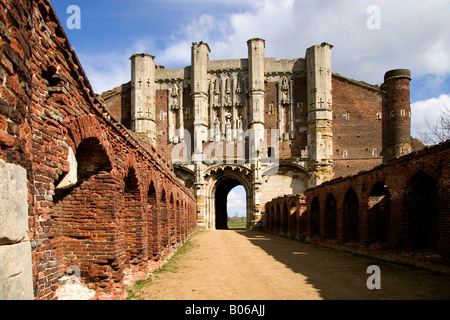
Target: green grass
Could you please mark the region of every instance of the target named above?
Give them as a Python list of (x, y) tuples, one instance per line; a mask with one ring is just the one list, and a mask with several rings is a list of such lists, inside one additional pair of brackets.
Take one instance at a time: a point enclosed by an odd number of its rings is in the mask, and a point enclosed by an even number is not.
[(229, 229), (245, 229), (246, 227), (246, 223), (245, 221), (239, 222), (232, 221), (228, 221), (228, 223), (227, 224)]
[(173, 273), (178, 271), (177, 261), (184, 255), (192, 249), (196, 247), (196, 243), (192, 241), (192, 237), (202, 232), (203, 231), (199, 230), (190, 237), (174, 254), (165, 264), (158, 269), (153, 272), (146, 280), (140, 280), (136, 281), (134, 285), (127, 289), (128, 296), (127, 300), (137, 299), (141, 299), (142, 289), (146, 286), (151, 284), (153, 278), (157, 278), (161, 274), (165, 272), (171, 272)]

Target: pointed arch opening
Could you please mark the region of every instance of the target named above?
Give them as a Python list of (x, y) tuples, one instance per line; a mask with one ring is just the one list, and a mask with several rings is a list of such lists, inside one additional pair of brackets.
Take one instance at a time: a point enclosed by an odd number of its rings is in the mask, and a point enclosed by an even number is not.
[(333, 194), (329, 193), (327, 196), (325, 203), (324, 212), (324, 221), (325, 233), (325, 237), (331, 239), (335, 239), (337, 235), (337, 215), (336, 200)]
[(284, 202), (282, 209), (282, 215), (281, 224), (282, 228), (281, 232), (284, 234), (286, 234), (288, 233), (289, 217), (289, 213), (286, 202), (285, 204)]
[(438, 195), (436, 180), (432, 178), (424, 172), (417, 172), (407, 184), (405, 197), (407, 212), (407, 223), (408, 227), (407, 238), (408, 243), (411, 247), (419, 249), (435, 249), (437, 241), (437, 193)]
[(111, 162), (108, 155), (98, 139), (94, 137), (88, 138), (82, 140), (76, 149), (75, 153), (76, 169), (76, 182), (69, 186), (62, 188), (58, 188), (59, 183), (64, 179), (68, 172), (66, 172), (58, 177), (54, 184), (56, 186), (55, 193), (53, 197), (53, 201), (55, 204), (62, 200), (75, 189), (90, 178), (102, 172), (110, 172), (112, 168)]
[(384, 182), (377, 182), (372, 188), (368, 198), (368, 208), (367, 212), (368, 220), (368, 242), (388, 242), (390, 238), (390, 194), (388, 189)]
[(146, 256), (143, 252), (145, 246), (143, 242), (143, 229), (142, 222), (143, 224), (142, 214), (143, 212), (142, 207), (140, 187), (135, 169), (131, 167), (129, 170), (127, 175), (124, 180), (125, 185), (124, 188), (124, 206), (123, 211), (124, 227), (125, 243), (127, 243), (126, 254), (129, 261), (134, 264), (138, 264), (142, 258)]
[(359, 202), (358, 197), (356, 193), (353, 188), (349, 188), (346, 193), (344, 198), (343, 211), (343, 236), (342, 241), (347, 242), (358, 241), (359, 237)]
[(289, 233), (290, 235), (294, 235), (297, 234), (297, 225), (298, 215), (297, 206), (294, 200), (293, 202), (291, 202), (289, 213)]
[(315, 197), (312, 201), (311, 205), (310, 214), (310, 235), (313, 236), (319, 236), (320, 234), (320, 206), (319, 201), (317, 197)]

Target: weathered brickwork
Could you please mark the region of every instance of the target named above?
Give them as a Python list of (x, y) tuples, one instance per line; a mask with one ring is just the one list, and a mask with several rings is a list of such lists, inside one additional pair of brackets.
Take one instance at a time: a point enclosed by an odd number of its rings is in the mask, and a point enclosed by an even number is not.
[(382, 163), (381, 150), (382, 152), (382, 92), (378, 86), (373, 86), (335, 75), (333, 78), (333, 92), (339, 93), (333, 95), (333, 161), (335, 177), (338, 177), (355, 174), (361, 171), (370, 169)]
[(306, 228), (307, 224), (306, 217), (306, 199), (304, 195), (290, 195), (288, 196), (276, 198), (270, 201), (265, 204), (265, 231), (268, 232), (282, 234), (291, 237), (301, 239), (302, 235), (306, 234), (307, 229)]
[(305, 193), (307, 210), (303, 213), (301, 221), (295, 232), (286, 222), (290, 212), (291, 197), (278, 198), (266, 204), (266, 210), (269, 210), (265, 218), (266, 231), (281, 233), (296, 237), (304, 237), (326, 239), (334, 239), (340, 243), (356, 243), (367, 245), (378, 243), (389, 248), (401, 248), (418, 252), (423, 251), (438, 254), (448, 260), (450, 251), (450, 165), (448, 160), (450, 156), (450, 141), (420, 150), (396, 159), (354, 176), (338, 178), (314, 188), (307, 189)]
[[(0, 158), (9, 163), (18, 164), (27, 170), (29, 215), (28, 232), (31, 248), (34, 299), (57, 299), (58, 280), (71, 266), (79, 269), (82, 277), (91, 289), (96, 289), (96, 298), (113, 299), (126, 297), (125, 287), (138, 279), (146, 279), (149, 273), (160, 265), (196, 228), (196, 212), (194, 195), (178, 181), (168, 160), (111, 116), (107, 108), (95, 95), (49, 1), (0, 0), (0, 23), (0, 75), (2, 84), (0, 94)], [(120, 119), (128, 119), (126, 114)]]

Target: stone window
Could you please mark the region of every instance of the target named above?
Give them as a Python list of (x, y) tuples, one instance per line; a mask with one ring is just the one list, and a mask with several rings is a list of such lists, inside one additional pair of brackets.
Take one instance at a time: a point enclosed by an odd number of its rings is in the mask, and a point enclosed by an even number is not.
[(376, 118), (377, 120), (381, 120), (382, 118), (382, 114), (380, 113), (376, 113)]
[(405, 117), (406, 113), (405, 114), (405, 110), (400, 110), (400, 113), (401, 117)]
[(377, 149), (373, 149), (372, 151), (372, 155), (373, 157), (377, 157), (378, 156)]
[(348, 153), (347, 150), (344, 150), (343, 153), (343, 158), (347, 158), (348, 157)]

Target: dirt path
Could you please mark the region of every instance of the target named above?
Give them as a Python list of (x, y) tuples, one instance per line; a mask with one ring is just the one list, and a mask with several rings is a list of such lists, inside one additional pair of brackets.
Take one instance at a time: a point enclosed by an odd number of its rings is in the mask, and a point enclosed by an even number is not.
[[(192, 238), (193, 247), (176, 262), (176, 272), (161, 272), (147, 285), (142, 288), (140, 299), (177, 300), (274, 300), (293, 299), (297, 300), (316, 299), (450, 299), (450, 276), (441, 275), (421, 270), (354, 255), (308, 244), (274, 235), (259, 232), (223, 230), (201, 232)], [(368, 290), (366, 283), (369, 276), (366, 272), (369, 265), (378, 265), (381, 271), (381, 289)]]

